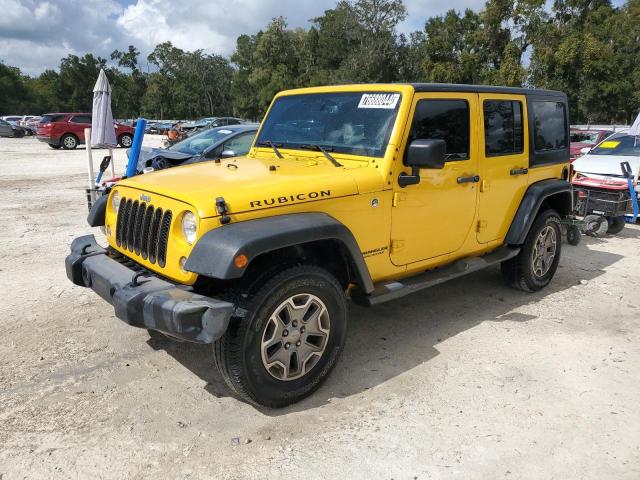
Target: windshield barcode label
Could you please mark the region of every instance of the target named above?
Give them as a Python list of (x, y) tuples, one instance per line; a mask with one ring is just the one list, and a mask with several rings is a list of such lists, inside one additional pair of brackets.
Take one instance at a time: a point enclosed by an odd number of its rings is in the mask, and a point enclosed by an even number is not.
[(359, 103), (358, 108), (394, 109), (396, 107), (400, 94), (396, 93), (392, 94), (388, 93), (376, 94), (365, 93), (363, 94)]

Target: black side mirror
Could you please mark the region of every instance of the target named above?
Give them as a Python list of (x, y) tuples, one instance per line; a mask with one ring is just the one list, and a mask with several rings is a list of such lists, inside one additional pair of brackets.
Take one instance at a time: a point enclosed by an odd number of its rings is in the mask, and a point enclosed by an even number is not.
[(415, 139), (409, 145), (407, 151), (405, 165), (412, 167), (412, 174), (408, 175), (403, 172), (398, 178), (398, 182), (401, 187), (420, 183), (420, 177), (419, 172), (421, 168), (438, 169), (444, 169), (446, 153), (446, 142), (441, 139)]

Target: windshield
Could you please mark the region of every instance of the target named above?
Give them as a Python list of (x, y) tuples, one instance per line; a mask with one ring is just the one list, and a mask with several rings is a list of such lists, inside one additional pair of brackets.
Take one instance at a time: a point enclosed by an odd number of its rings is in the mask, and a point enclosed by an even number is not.
[(612, 135), (589, 152), (590, 155), (606, 155), (629, 156), (640, 156), (640, 137), (637, 137), (620, 133)]
[(213, 129), (211, 130), (207, 130), (187, 138), (169, 147), (169, 150), (192, 155), (199, 155), (214, 145), (222, 141), (234, 132), (228, 129)]
[(400, 103), (401, 94), (390, 92), (346, 92), (340, 93), (306, 94), (280, 97), (274, 103), (262, 126), (256, 145), (262, 146), (271, 143), (284, 148), (298, 149), (314, 145), (319, 145), (328, 151), (342, 153), (380, 157), (384, 155), (391, 133)]
[(570, 136), (570, 140), (572, 143), (576, 143), (595, 144), (597, 141), (599, 136), (599, 132), (571, 132)]

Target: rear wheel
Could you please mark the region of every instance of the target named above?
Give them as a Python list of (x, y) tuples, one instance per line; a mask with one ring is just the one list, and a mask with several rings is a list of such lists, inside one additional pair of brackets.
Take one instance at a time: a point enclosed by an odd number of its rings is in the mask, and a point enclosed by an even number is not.
[(501, 264), (501, 268), (504, 279), (511, 287), (530, 292), (538, 291), (548, 285), (555, 273), (560, 259), (561, 249), (561, 240), (560, 217), (554, 210), (547, 210), (538, 215), (529, 232), (518, 256)]
[(131, 147), (133, 141), (133, 137), (129, 134), (122, 134), (118, 139), (118, 141), (119, 145), (123, 148), (127, 148)]
[(616, 217), (607, 217), (608, 226), (607, 233), (612, 234), (618, 234), (624, 229), (626, 221), (624, 216), (620, 216)]
[(313, 266), (295, 266), (284, 270), (246, 295), (244, 308), (247, 312), (243, 318), (233, 318), (224, 337), (214, 343), (214, 354), (215, 362), (227, 384), (237, 395), (252, 403), (274, 408), (282, 407), (300, 400), (315, 391), (326, 378), (335, 364), (344, 345), (347, 327), (347, 308), (343, 289), (336, 279), (326, 270)]
[(74, 137), (76, 136), (71, 134), (67, 134), (63, 136), (62, 136), (60, 141), (61, 143), (62, 148), (66, 150), (71, 150), (75, 149), (78, 145), (79, 142), (77, 137)]

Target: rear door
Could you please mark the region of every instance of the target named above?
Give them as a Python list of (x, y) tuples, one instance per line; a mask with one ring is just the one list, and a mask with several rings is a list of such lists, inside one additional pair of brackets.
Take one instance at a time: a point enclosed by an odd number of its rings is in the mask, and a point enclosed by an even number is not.
[(79, 138), (80, 142), (84, 142), (84, 128), (91, 128), (92, 121), (90, 115), (85, 115), (81, 114), (72, 116), (69, 122), (69, 125), (73, 133)]
[(490, 94), (479, 94), (482, 124), (480, 156), (480, 175), (479, 214), (477, 226), (477, 239), (479, 243), (485, 243), (504, 237), (509, 227), (528, 185), (529, 149), (528, 141), (526, 100), (524, 95)]

